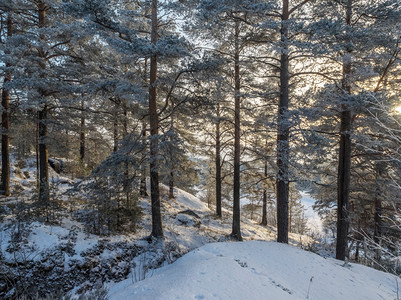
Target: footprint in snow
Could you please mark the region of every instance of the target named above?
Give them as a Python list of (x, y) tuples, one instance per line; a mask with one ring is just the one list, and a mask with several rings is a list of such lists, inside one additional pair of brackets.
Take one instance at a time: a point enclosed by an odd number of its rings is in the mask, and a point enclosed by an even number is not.
[(240, 266), (244, 268), (248, 267), (247, 263), (245, 262), (243, 262), (238, 259), (234, 259)]

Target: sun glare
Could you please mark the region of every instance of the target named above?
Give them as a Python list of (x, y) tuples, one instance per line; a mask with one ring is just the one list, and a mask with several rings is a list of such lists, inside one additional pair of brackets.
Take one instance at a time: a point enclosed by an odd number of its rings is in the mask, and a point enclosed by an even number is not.
[(396, 113), (401, 114), (401, 106), (397, 106), (394, 110)]

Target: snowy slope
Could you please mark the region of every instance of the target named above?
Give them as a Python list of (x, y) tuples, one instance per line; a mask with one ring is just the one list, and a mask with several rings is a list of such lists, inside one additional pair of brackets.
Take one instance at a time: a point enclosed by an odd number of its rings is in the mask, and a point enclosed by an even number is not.
[[(147, 238), (151, 230), (151, 207), (149, 198), (139, 199), (144, 214), (136, 232), (123, 235), (98, 236), (85, 232), (84, 225), (66, 213), (59, 224), (46, 224), (38, 222), (24, 223), (24, 237), (17, 245), (12, 239), (18, 227), (12, 215), (6, 216), (0, 226), (0, 256), (10, 272), (20, 272), (17, 266), (26, 264), (32, 267), (25, 278), (27, 282), (49, 293), (58, 289), (57, 283), (75, 299), (84, 292), (97, 292), (101, 286), (110, 287), (109, 294), (112, 299), (306, 299), (310, 280), (313, 276), (308, 299), (396, 299), (396, 282), (393, 276), (357, 265), (347, 268), (341, 266), (341, 262), (323, 258), (290, 246), (267, 242), (276, 239), (275, 227), (261, 226), (256, 222), (241, 217), (241, 232), (245, 243), (228, 243), (232, 225), (232, 213), (223, 209), (223, 218), (216, 218), (213, 208), (209, 209), (201, 200), (182, 190), (175, 188), (175, 199), (167, 199), (167, 187), (161, 185), (162, 214), (165, 238), (162, 243)], [(290, 233), (290, 243), (294, 245), (307, 244), (312, 240), (305, 236)], [(339, 285), (345, 285), (343, 296), (339, 292)], [(69, 202), (68, 196), (58, 195), (65, 201)], [(64, 185), (66, 190), (70, 184), (66, 181)], [(29, 195), (30, 186), (24, 187)], [(10, 202), (18, 200), (10, 198)], [(184, 257), (177, 258), (188, 252)]]
[(229, 242), (208, 244), (185, 255), (172, 264), (157, 270), (151, 277), (133, 284), (131, 279), (126, 280), (112, 286), (109, 290), (109, 296), (111, 300), (136, 299), (148, 300), (161, 299), (225, 299), (229, 300), (240, 299), (345, 299), (359, 300), (378, 299), (397, 299), (397, 286), (396, 277), (358, 264), (348, 264), (332, 259), (326, 259), (315, 254), (301, 250), (292, 246), (271, 242), (253, 241), (239, 243)]
[[(0, 256), (10, 263), (25, 261), (40, 261), (43, 256), (64, 244), (71, 243), (73, 256), (66, 256), (66, 261), (77, 259), (81, 260), (85, 253), (98, 246), (98, 244), (124, 242), (142, 245), (143, 241), (151, 232), (151, 207), (149, 199), (145, 198), (140, 200), (139, 204), (142, 208), (144, 213), (143, 218), (140, 222), (136, 233), (130, 233), (122, 235), (97, 236), (85, 232), (83, 224), (65, 215), (59, 224), (48, 224), (37, 222), (24, 224), (25, 234), (24, 251), (17, 252), (8, 250), (14, 248), (12, 237), (17, 229), (19, 224), (10, 225), (14, 218), (10, 214), (0, 224)], [(175, 199), (168, 199), (166, 196), (168, 188), (161, 184), (162, 196), (162, 213), (164, 232), (167, 241), (173, 242), (178, 247), (180, 252), (184, 253), (211, 242), (226, 240), (231, 231), (232, 221), (231, 213), (225, 210), (223, 219), (216, 218), (214, 212), (210, 210), (204, 202), (192, 195), (180, 189), (175, 189)], [(260, 226), (242, 217), (242, 233), (245, 240), (259, 239), (270, 240), (275, 239), (275, 234), (271, 228)], [(293, 240), (295, 244), (299, 242), (299, 237), (294, 235)], [(16, 201), (11, 196), (9, 202)], [(60, 194), (60, 198), (65, 197)]]
[[(0, 222), (0, 268), (7, 274), (12, 274), (12, 279), (24, 285), (28, 294), (33, 290), (41, 290), (43, 297), (47, 296), (51, 298), (61, 290), (76, 299), (83, 293), (96, 292), (100, 287), (129, 278), (135, 281), (143, 279), (144, 274), (152, 274), (161, 266), (170, 264), (187, 252), (209, 243), (231, 240), (228, 236), (231, 232), (232, 222), (231, 212), (224, 210), (222, 219), (216, 217), (214, 211), (209, 209), (199, 198), (179, 189), (175, 189), (175, 199), (167, 199), (167, 186), (161, 185), (162, 215), (165, 239), (162, 243), (148, 239), (151, 229), (151, 205), (148, 197), (139, 200), (139, 205), (143, 211), (143, 217), (138, 226), (137, 231), (124, 234), (117, 233), (106, 236), (99, 236), (86, 232), (84, 224), (69, 211), (65, 210), (58, 223), (45, 223), (37, 221), (24, 221), (16, 222), (17, 218), (12, 213), (13, 207), (22, 201), (32, 203), (31, 189), (35, 186), (34, 176), (30, 176), (28, 184), (19, 197), (9, 197), (6, 202), (0, 203), (8, 212)], [(245, 218), (241, 218), (242, 223), (241, 228), (244, 240), (275, 240), (275, 228), (262, 226)], [(0, 277), (0, 298), (12, 298), (16, 289), (11, 285), (2, 290), (2, 282)], [(63, 200), (66, 208), (81, 209), (78, 203), (70, 203), (69, 195), (57, 194), (58, 198)], [(292, 234), (291, 239), (292, 244), (300, 244), (301, 236)], [(19, 276), (22, 270), (27, 273), (22, 282)], [(71, 184), (67, 181), (64, 185), (66, 190)], [(302, 237), (302, 241), (307, 241), (307, 237)], [(26, 271), (25, 266), (29, 266)]]

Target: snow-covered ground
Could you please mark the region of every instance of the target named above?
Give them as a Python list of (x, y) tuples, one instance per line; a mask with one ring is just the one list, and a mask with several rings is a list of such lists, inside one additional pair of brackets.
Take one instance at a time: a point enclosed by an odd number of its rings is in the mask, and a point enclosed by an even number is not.
[[(232, 225), (232, 213), (223, 209), (223, 219), (216, 218), (214, 211), (208, 208), (206, 204), (196, 197), (180, 189), (175, 189), (175, 199), (170, 200), (167, 196), (167, 187), (161, 185), (162, 205), (162, 212), (165, 240), (160, 244), (155, 241), (149, 241), (148, 237), (151, 231), (150, 203), (148, 198), (140, 200), (139, 204), (144, 214), (135, 233), (102, 236), (86, 233), (83, 225), (68, 214), (64, 214), (60, 223), (54, 224), (47, 224), (39, 222), (14, 222), (11, 214), (0, 223), (0, 257), (4, 263), (4, 272), (9, 273), (18, 271), (16, 266), (30, 264), (32, 267), (24, 278), (24, 284), (28, 286), (36, 285), (43, 291), (51, 292), (58, 283), (63, 290), (73, 289), (72, 294), (77, 295), (85, 291), (94, 291), (104, 284), (128, 278), (135, 281), (143, 279), (145, 275), (153, 274), (158, 267), (171, 264), (178, 258), (188, 252), (209, 243), (228, 241)], [(244, 240), (275, 240), (276, 236), (275, 228), (268, 226), (261, 226), (256, 222), (241, 217), (241, 232)], [(311, 241), (308, 237), (290, 233), (290, 243), (294, 245), (306, 244)], [(13, 238), (20, 230), (22, 225), (23, 238), (17, 241)], [(48, 276), (57, 283), (53, 284), (47, 280)], [(68, 183), (63, 183), (67, 190)], [(29, 193), (28, 185), (25, 192)], [(46, 273), (42, 272), (45, 266)]]
[[(103, 286), (109, 289), (109, 299), (397, 299), (397, 282), (394, 276), (361, 266), (352, 264), (344, 266), (342, 262), (326, 259), (295, 247), (312, 243), (312, 238), (296, 234), (290, 234), (289, 239), (291, 246), (274, 243), (277, 231), (273, 226), (260, 226), (257, 222), (241, 217), (241, 230), (244, 242), (230, 242), (232, 218), (231, 211), (223, 210), (223, 219), (216, 218), (214, 211), (198, 198), (180, 189), (175, 189), (175, 199), (168, 199), (166, 186), (161, 185), (162, 213), (165, 238), (162, 242), (148, 239), (151, 229), (150, 203), (148, 198), (140, 199), (139, 205), (144, 213), (135, 233), (100, 236), (87, 233), (83, 225), (66, 212), (59, 224), (46, 224), (39, 222), (15, 222), (12, 214), (6, 215), (0, 225), (0, 271), (4, 274), (17, 274), (12, 279), (18, 279), (18, 266), (31, 265), (30, 269), (24, 271), (23, 288), (33, 286), (41, 291), (54, 292), (51, 288), (58, 284), (63, 291), (72, 290), (71, 295), (76, 298), (84, 291), (95, 292)], [(21, 196), (10, 197), (5, 205), (8, 211), (24, 197), (28, 197), (35, 185), (34, 165), (29, 163), (12, 176), (13, 183), (21, 186)], [(314, 200), (306, 194), (302, 194), (302, 202), (307, 209), (306, 216), (320, 228), (321, 222), (317, 214), (312, 211)], [(72, 181), (52, 173), (52, 178), (64, 192), (71, 186)], [(12, 241), (22, 225), (23, 236), (16, 241)], [(59, 195), (60, 199), (69, 202), (68, 195)], [(7, 295), (11, 298), (13, 290), (9, 290)]]
[(246, 242), (229, 242), (208, 244), (185, 255), (172, 264), (156, 270), (150, 277), (136, 283), (129, 279), (109, 287), (109, 300), (138, 299), (144, 300), (197, 299), (225, 299), (229, 300), (254, 299), (316, 299), (320, 300), (339, 299), (367, 300), (372, 299), (399, 299), (398, 285), (401, 281), (393, 275), (379, 271), (357, 264), (346, 264), (334, 259), (326, 259), (315, 254), (287, 245), (274, 242), (254, 241)]

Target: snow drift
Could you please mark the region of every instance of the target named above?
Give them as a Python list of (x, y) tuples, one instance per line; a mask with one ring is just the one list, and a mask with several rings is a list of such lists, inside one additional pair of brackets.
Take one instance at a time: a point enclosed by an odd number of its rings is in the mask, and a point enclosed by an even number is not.
[(166, 299), (271, 299), (362, 299), (397, 299), (397, 277), (368, 267), (356, 264), (349, 264), (333, 259), (326, 259), (313, 253), (309, 252), (287, 245), (273, 242), (253, 241), (246, 242), (229, 242), (209, 244), (190, 252), (179, 259), (174, 263), (157, 270), (152, 276), (134, 284), (130, 278), (111, 287), (109, 291), (110, 299), (120, 300), (125, 299)]

